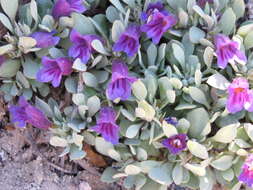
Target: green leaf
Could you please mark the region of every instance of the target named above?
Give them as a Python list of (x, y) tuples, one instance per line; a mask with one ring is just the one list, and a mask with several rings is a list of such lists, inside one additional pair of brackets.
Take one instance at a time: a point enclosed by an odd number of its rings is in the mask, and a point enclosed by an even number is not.
[(85, 84), (90, 87), (96, 88), (98, 86), (98, 82), (97, 79), (92, 73), (88, 72), (83, 72), (82, 76)]
[(199, 41), (205, 37), (205, 32), (198, 28), (194, 26), (192, 26), (189, 31), (189, 33), (190, 41), (195, 44), (201, 42)]
[(245, 4), (243, 0), (234, 0), (232, 7), (235, 14), (237, 18), (237, 19), (243, 17), (245, 12)]
[(121, 155), (119, 154), (120, 153), (115, 150), (115, 149), (112, 149), (108, 150), (108, 156), (115, 160), (119, 162), (123, 160), (121, 160)]
[(157, 56), (157, 50), (156, 46), (152, 43), (151, 43), (148, 48), (147, 50), (148, 62), (149, 65), (155, 65), (156, 60)]
[(30, 8), (31, 14), (36, 23), (38, 22), (38, 12), (37, 5), (35, 0), (31, 0), (30, 4)]
[(222, 143), (229, 143), (231, 142), (236, 138), (237, 130), (238, 125), (236, 124), (230, 124), (230, 125), (223, 127), (218, 131), (212, 139), (215, 141)]
[(179, 62), (182, 67), (183, 69), (185, 65), (185, 55), (184, 50), (181, 46), (176, 43), (172, 43), (172, 47), (174, 56), (178, 62)]
[(213, 75), (208, 78), (207, 83), (208, 84), (213, 87), (221, 90), (227, 90), (227, 89), (230, 84), (230, 82), (222, 75), (218, 73), (217, 73)]
[(197, 142), (196, 142), (189, 140), (188, 139), (187, 146), (188, 148), (191, 153), (195, 156), (202, 159), (208, 159), (208, 153), (206, 147), (202, 145)]
[(8, 0), (1, 0), (1, 5), (4, 11), (13, 22), (15, 19), (15, 18), (18, 8), (19, 1), (17, 0), (12, 0), (11, 2)]
[(128, 127), (126, 133), (126, 137), (129, 138), (133, 138), (138, 134), (139, 130), (143, 124), (144, 123), (140, 123), (138, 124), (134, 124)]
[(122, 5), (119, 0), (109, 0), (121, 13), (125, 14), (125, 11)]
[(143, 82), (140, 79), (138, 80), (132, 84), (132, 91), (135, 97), (139, 100), (145, 100), (147, 95), (147, 90)]
[(112, 27), (112, 31), (111, 33), (113, 42), (115, 42), (119, 39), (120, 35), (124, 32), (125, 28), (123, 24), (120, 20), (115, 20)]
[(6, 16), (2, 13), (0, 13), (0, 20), (3, 25), (10, 31), (13, 32), (13, 28), (11, 23), (7, 16)]
[(224, 171), (228, 169), (232, 166), (233, 156), (227, 155), (225, 155), (215, 160), (210, 163), (212, 167), (213, 167), (218, 170)]
[(95, 140), (95, 147), (98, 152), (104, 155), (108, 156), (108, 151), (112, 149), (114, 149), (112, 144), (111, 143), (106, 141), (101, 137), (97, 137)]
[(214, 187), (215, 182), (213, 178), (214, 178), (213, 175), (210, 170), (207, 170), (206, 176), (199, 177), (200, 184), (199, 182), (199, 184), (200, 190), (213, 190), (213, 185)]
[(204, 108), (196, 108), (188, 113), (186, 118), (190, 123), (191, 125), (189, 129), (189, 135), (190, 137), (198, 139), (201, 138), (201, 135), (204, 130), (208, 124), (209, 122), (209, 116), (207, 112)]
[(118, 10), (114, 7), (113, 6), (109, 6), (106, 10), (106, 18), (112, 23), (115, 21), (120, 19)]
[(150, 122), (151, 121), (152, 121), (155, 116), (155, 112), (154, 108), (150, 105), (144, 100), (140, 101), (138, 103), (138, 108), (136, 108), (136, 116)]
[(208, 108), (210, 107), (208, 103), (205, 95), (199, 88), (195, 87), (189, 87), (189, 93), (193, 100), (194, 100), (199, 103), (204, 105)]
[(105, 50), (105, 48), (101, 41), (99, 40), (93, 40), (91, 44), (94, 49), (98, 52), (104, 55), (110, 56), (110, 54), (106, 48)]
[(11, 59), (7, 60), (3, 63), (0, 66), (0, 77), (7, 78), (9, 78), (15, 76), (18, 71), (20, 67), (20, 60), (16, 59)]
[(176, 185), (180, 185), (182, 183), (183, 179), (183, 173), (184, 175), (183, 171), (183, 167), (178, 163), (177, 163), (174, 168), (172, 173), (172, 177), (174, 182)]
[(101, 181), (107, 183), (112, 183), (116, 181), (118, 180), (112, 177), (114, 176), (114, 175), (118, 173), (117, 170), (111, 167), (107, 167), (104, 171), (101, 177)]
[(150, 170), (148, 174), (149, 177), (156, 182), (162, 184), (162, 185), (166, 185), (169, 186), (172, 182), (171, 175), (170, 171), (172, 171), (172, 165), (168, 164), (166, 164), (164, 165), (159, 167), (155, 167)]
[(69, 93), (76, 93), (77, 91), (77, 82), (76, 78), (72, 77), (68, 77), (65, 81), (65, 87)]
[(68, 143), (67, 142), (65, 139), (57, 136), (54, 136), (50, 138), (50, 142), (49, 142), (52, 146), (61, 147), (66, 147)]
[(95, 29), (93, 25), (93, 24), (89, 18), (81, 14), (77, 13), (72, 13), (71, 15), (73, 19), (74, 23), (74, 24), (73, 28), (77, 30), (79, 33), (84, 34), (93, 34), (95, 33)]
[(148, 154), (146, 150), (142, 148), (138, 147), (137, 150), (137, 159), (141, 161), (147, 160), (148, 156)]
[(164, 133), (168, 138), (174, 135), (178, 134), (176, 127), (172, 126), (174, 125), (169, 124), (165, 121), (163, 121), (162, 126), (163, 131)]
[(204, 55), (203, 56), (205, 64), (209, 67), (211, 67), (211, 66), (213, 59), (214, 55), (213, 57), (214, 53), (214, 50), (210, 47), (209, 46), (207, 47), (206, 48), (204, 52)]
[(244, 44), (246, 49), (247, 50), (253, 47), (253, 31), (252, 31), (250, 32), (246, 35), (246, 36), (244, 40)]
[(248, 136), (251, 140), (253, 143), (253, 125), (250, 123), (245, 123), (244, 126), (244, 128)]
[(233, 30), (235, 26), (236, 18), (236, 17), (235, 13), (234, 13), (232, 8), (227, 8), (223, 15), (222, 16), (219, 23), (220, 25), (220, 27), (224, 34), (229, 35)]
[(90, 117), (94, 115), (99, 111), (101, 106), (100, 107), (101, 103), (100, 100), (97, 96), (93, 96), (91, 97), (87, 100), (87, 103), (89, 115)]
[(230, 169), (221, 172), (221, 173), (223, 177), (226, 181), (232, 181), (234, 177), (234, 172), (232, 168), (228, 168)]
[(135, 165), (131, 164), (129, 165), (127, 165), (125, 169), (126, 170), (124, 170), (127, 175), (136, 175), (140, 173), (141, 172), (141, 168)]
[(41, 99), (37, 97), (36, 97), (35, 101), (36, 107), (37, 107), (41, 110), (42, 110), (44, 114), (45, 114), (49, 117), (53, 117), (53, 115), (54, 115), (52, 110), (48, 104), (44, 101)]
[(82, 62), (80, 58), (77, 58), (74, 62), (72, 68), (78, 71), (81, 71), (82, 72), (87, 70), (87, 66)]
[(27, 58), (22, 64), (24, 70), (23, 71), (25, 76), (30, 79), (36, 79), (37, 72), (39, 71), (40, 67), (40, 65), (36, 62), (35, 61), (30, 59), (31, 58)]
[(86, 152), (84, 152), (84, 151), (77, 148), (71, 148), (70, 151), (70, 160), (78, 160), (82, 159), (86, 156)]
[(199, 176), (204, 176), (206, 175), (206, 171), (205, 167), (202, 166), (198, 164), (190, 164), (188, 163), (184, 165), (185, 168), (189, 170), (193, 173)]

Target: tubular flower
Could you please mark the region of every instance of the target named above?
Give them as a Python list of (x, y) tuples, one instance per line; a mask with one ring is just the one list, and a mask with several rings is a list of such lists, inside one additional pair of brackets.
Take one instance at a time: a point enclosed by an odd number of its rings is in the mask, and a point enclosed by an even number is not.
[(36, 32), (32, 34), (31, 37), (35, 39), (37, 43), (36, 42), (36, 47), (41, 48), (46, 48), (54, 46), (58, 44), (60, 40), (60, 38), (58, 37), (52, 36), (57, 32)]
[(162, 141), (162, 143), (170, 152), (170, 153), (175, 155), (178, 154), (186, 148), (186, 144), (187, 138), (186, 134), (177, 134), (179, 135), (175, 135), (168, 138)]
[(250, 154), (247, 158), (242, 167), (242, 171), (238, 178), (240, 182), (245, 183), (247, 186), (252, 188), (253, 186), (253, 154)]

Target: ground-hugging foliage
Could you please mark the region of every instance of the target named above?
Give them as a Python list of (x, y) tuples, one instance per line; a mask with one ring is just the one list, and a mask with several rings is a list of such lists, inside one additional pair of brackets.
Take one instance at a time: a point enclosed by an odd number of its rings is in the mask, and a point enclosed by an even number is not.
[(251, 49), (253, 45), (253, 22), (247, 19), (243, 0), (120, 0), (49, 0), (32, 0), (27, 3), (16, 0), (0, 0), (2, 9), (0, 20), (8, 31), (2, 38), (0, 49), (0, 68), (1, 90), (4, 94), (5, 101), (9, 103), (11, 121), (18, 127), (37, 127), (43, 130), (50, 130), (52, 135), (49, 143), (53, 146), (65, 148), (60, 156), (68, 154), (71, 160), (84, 158), (86, 154), (83, 150), (84, 143), (92, 145), (100, 153), (113, 159), (113, 164), (104, 171), (101, 180), (107, 182), (114, 182), (124, 178), (124, 187), (143, 190), (166, 189), (172, 183), (194, 189), (212, 190), (214, 184), (218, 183), (234, 190), (242, 188), (242, 182), (251, 187), (253, 183), (252, 157), (253, 133), (253, 92), (251, 88), (253, 80), (253, 55)]

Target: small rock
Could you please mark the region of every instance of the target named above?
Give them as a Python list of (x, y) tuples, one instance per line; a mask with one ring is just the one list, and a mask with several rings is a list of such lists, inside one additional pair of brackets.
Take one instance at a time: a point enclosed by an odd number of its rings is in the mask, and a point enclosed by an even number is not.
[(79, 185), (79, 190), (92, 190), (90, 186), (87, 182), (81, 182)]

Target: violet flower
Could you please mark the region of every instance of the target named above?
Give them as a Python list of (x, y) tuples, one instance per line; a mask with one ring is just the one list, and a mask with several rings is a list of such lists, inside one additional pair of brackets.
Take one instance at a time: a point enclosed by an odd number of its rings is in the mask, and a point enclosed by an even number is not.
[(159, 1), (154, 3), (149, 3), (149, 4), (146, 11), (142, 12), (141, 15), (141, 19), (144, 23), (145, 22), (148, 20), (149, 16), (153, 14), (154, 11), (158, 11), (163, 13), (163, 14), (167, 15), (168, 13), (165, 9), (163, 4)]
[(222, 68), (223, 69), (226, 67), (228, 62), (235, 64), (235, 61), (239, 61), (246, 62), (247, 60), (247, 59), (244, 53), (240, 51), (239, 46), (239, 44), (235, 41), (230, 40), (228, 37), (222, 34), (217, 34), (215, 37), (215, 44), (216, 48), (217, 60), (218, 67)]
[(169, 150), (171, 154), (177, 155), (178, 154), (186, 148), (187, 135), (185, 134), (177, 134), (179, 135), (175, 135), (168, 138), (162, 141), (162, 144)]
[(164, 119), (167, 123), (175, 126), (178, 125), (178, 121), (176, 117), (168, 117)]
[(243, 78), (235, 78), (228, 88), (228, 95), (227, 106), (226, 104), (227, 110), (231, 113), (235, 113), (241, 111), (243, 108), (251, 112), (253, 111), (253, 91), (251, 90), (249, 90), (249, 85), (247, 79)]
[(27, 123), (28, 123), (34, 126), (35, 127), (42, 129), (47, 129), (51, 127), (53, 125), (52, 124), (41, 111), (27, 102), (23, 96), (22, 96), (19, 98), (18, 105), (14, 105), (10, 106), (9, 110), (11, 115), (11, 119), (12, 123), (14, 123), (19, 127), (25, 127)]
[[(174, 26), (177, 22), (177, 18), (172, 14), (167, 11), (162, 7), (160, 3), (156, 3), (154, 4), (150, 4), (145, 14), (142, 13), (144, 19), (146, 20), (144, 25), (141, 26), (141, 31), (146, 33), (147, 37), (152, 39), (153, 43), (158, 44), (164, 33)], [(145, 19), (146, 15), (149, 18)]]
[(239, 181), (246, 184), (247, 186), (252, 188), (253, 186), (253, 154), (249, 154), (247, 158), (242, 167), (242, 171), (238, 178)]
[(213, 0), (198, 0), (197, 4), (202, 8), (204, 8), (207, 2), (208, 3), (210, 4), (213, 3)]
[(131, 94), (131, 84), (137, 80), (135, 77), (130, 77), (128, 73), (128, 69), (126, 65), (122, 62), (118, 60), (115, 61), (113, 61), (112, 70), (112, 76), (111, 81), (107, 87), (107, 88), (106, 92), (110, 100), (114, 100), (118, 98), (119, 98), (122, 100), (127, 100)]
[(71, 13), (74, 12), (82, 13), (86, 11), (87, 10), (85, 6), (84, 5), (82, 0), (57, 0), (57, 1), (54, 6), (52, 10), (52, 14), (55, 19), (58, 19), (63, 16), (70, 16)]
[(92, 41), (96, 39), (102, 41), (100, 37), (96, 35), (82, 35), (75, 30), (73, 29), (70, 35), (70, 41), (72, 42), (72, 46), (70, 48), (68, 53), (70, 57), (76, 58), (80, 58), (84, 64), (86, 64), (90, 58), (91, 54), (96, 51), (91, 46)]
[(0, 58), (0, 67), (6, 60), (5, 56), (1, 55)]
[(113, 144), (117, 144), (119, 141), (119, 132), (120, 128), (119, 127), (116, 123), (116, 112), (110, 107), (105, 107), (100, 110), (99, 117), (97, 121), (97, 125), (92, 127), (92, 131), (93, 130), (102, 135), (102, 136), (105, 140), (110, 142)]
[(37, 81), (42, 82), (52, 82), (52, 84), (54, 87), (58, 87), (60, 84), (62, 77), (62, 76), (66, 76), (72, 73), (72, 62), (67, 58), (58, 58), (52, 59), (46, 56), (42, 58), (42, 63), (43, 67), (41, 68), (37, 74)]
[(139, 40), (140, 34), (140, 27), (135, 25), (130, 25), (120, 36), (116, 43), (115, 43), (113, 47), (113, 51), (118, 52), (122, 51), (126, 53), (128, 56), (132, 56), (137, 53), (138, 50), (140, 46)]
[(60, 37), (53, 36), (56, 32), (54, 31), (52, 32), (36, 32), (32, 34), (31, 33), (31, 37), (35, 39), (37, 43), (36, 42), (36, 47), (41, 48), (46, 48), (54, 46), (58, 44), (60, 40)]

